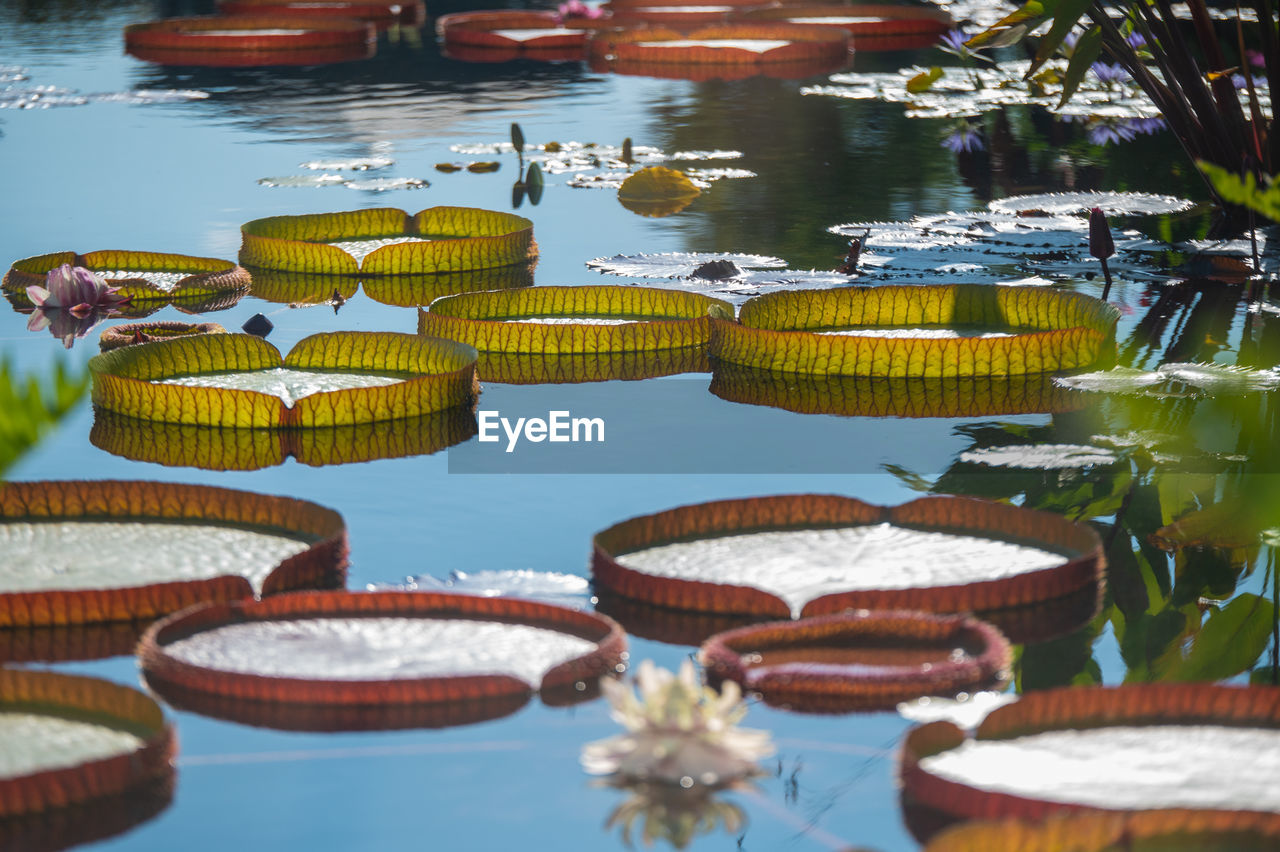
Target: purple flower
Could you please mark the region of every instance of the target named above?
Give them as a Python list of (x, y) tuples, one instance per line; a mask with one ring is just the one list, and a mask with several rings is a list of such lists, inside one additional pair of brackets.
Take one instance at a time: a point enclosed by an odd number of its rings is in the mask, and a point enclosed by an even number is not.
[(47, 273), (45, 286), (31, 285), (27, 288), (27, 295), (38, 308), (44, 310), (62, 310), (78, 317), (88, 316), (95, 308), (111, 308), (128, 301), (130, 297), (118, 295), (119, 288), (110, 287), (91, 271), (83, 267), (64, 264)]
[(1261, 51), (1251, 49), (1247, 49), (1245, 53), (1248, 63), (1253, 66), (1259, 68), (1265, 67), (1265, 58)]
[(980, 151), (986, 149), (980, 130), (976, 127), (966, 122), (961, 122), (941, 142), (942, 147), (946, 148), (957, 154), (965, 152)]
[(1086, 136), (1091, 143), (1103, 146), (1121, 141), (1129, 141), (1135, 138), (1137, 132), (1132, 126), (1130, 121), (1125, 119), (1096, 119), (1089, 122), (1086, 127)]
[(65, 348), (70, 349), (76, 339), (83, 338), (92, 328), (109, 315), (112, 311), (94, 309), (82, 315), (60, 310), (51, 310), (38, 307), (33, 312), (27, 325), (27, 331), (38, 332), (48, 328), (51, 334), (61, 340)]
[(1134, 31), (1125, 38), (1125, 42), (1132, 48), (1137, 49), (1144, 47), (1147, 43), (1145, 36), (1141, 32)]
[(1101, 84), (1108, 87), (1130, 80), (1129, 75), (1121, 65), (1102, 62), (1096, 62), (1092, 64), (1091, 69)]
[(943, 45), (943, 49), (955, 53), (966, 52), (969, 50), (964, 44), (969, 38), (962, 30), (956, 29), (948, 32), (940, 37), (940, 41)]
[(1143, 118), (1132, 119), (1128, 123), (1130, 128), (1137, 134), (1150, 135), (1160, 132), (1166, 129), (1167, 125), (1164, 119), (1160, 117), (1147, 117)]

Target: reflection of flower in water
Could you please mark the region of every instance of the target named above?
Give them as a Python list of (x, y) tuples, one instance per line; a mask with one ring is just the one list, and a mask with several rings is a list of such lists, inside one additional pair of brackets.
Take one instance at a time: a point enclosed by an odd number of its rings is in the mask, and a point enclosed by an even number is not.
[(65, 348), (70, 349), (76, 339), (82, 338), (99, 322), (115, 313), (109, 309), (105, 310), (95, 309), (86, 314), (79, 315), (63, 309), (37, 307), (32, 314), (27, 326), (27, 330), (37, 332), (49, 327), (51, 335), (61, 339)]
[(83, 337), (96, 323), (110, 315), (116, 307), (129, 301), (129, 297), (119, 295), (119, 288), (111, 287), (88, 268), (63, 264), (47, 272), (45, 286), (33, 285), (26, 288), (27, 295), (36, 306), (27, 327), (29, 331), (41, 331), (47, 327), (55, 337), (61, 338), (66, 348), (71, 348), (75, 339)]
[(630, 796), (613, 810), (606, 823), (606, 828), (620, 827), (623, 843), (629, 848), (633, 846), (632, 837), (635, 832), (647, 848), (657, 840), (664, 840), (676, 849), (684, 849), (698, 836), (714, 832), (721, 825), (727, 834), (738, 834), (746, 824), (746, 818), (741, 808), (735, 804), (717, 796), (718, 788), (699, 786), (688, 789), (663, 783), (614, 781), (610, 785), (629, 792)]
[(684, 787), (723, 785), (761, 772), (757, 761), (774, 754), (769, 732), (736, 727), (747, 711), (737, 684), (727, 680), (721, 693), (700, 684), (691, 661), (684, 662), (678, 675), (645, 661), (640, 665), (636, 677), (639, 699), (628, 684), (612, 679), (602, 680), (602, 688), (612, 708), (612, 717), (627, 729), (627, 733), (585, 745), (580, 758), (587, 772), (630, 780), (657, 782)]
[(942, 140), (941, 145), (955, 153), (978, 151), (985, 150), (985, 145), (980, 128), (962, 119), (954, 125), (950, 133)]

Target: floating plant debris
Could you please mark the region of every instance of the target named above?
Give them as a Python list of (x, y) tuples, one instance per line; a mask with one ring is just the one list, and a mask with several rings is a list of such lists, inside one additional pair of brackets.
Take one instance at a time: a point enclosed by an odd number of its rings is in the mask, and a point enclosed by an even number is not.
[[(1190, 685), (1136, 685), (1113, 688), (1063, 689), (1027, 693), (1017, 702), (991, 712), (971, 739), (944, 721), (913, 730), (904, 741), (901, 770), (906, 795), (920, 804), (958, 816), (1016, 816), (1035, 819), (1059, 809), (1144, 810), (1175, 807), (1237, 811), (1280, 812), (1280, 794), (1266, 780), (1280, 771), (1280, 692), (1269, 688), (1245, 688), (1198, 684)], [(1194, 780), (1185, 770), (1194, 765)]]
[(592, 571), (597, 588), (654, 604), (691, 610), (798, 617), (837, 611), (850, 607), (916, 609), (941, 612), (978, 611), (1019, 606), (1066, 595), (1097, 581), (1100, 545), (1092, 531), (1052, 515), (961, 498), (924, 498), (892, 508), (874, 506), (851, 498), (807, 495), (730, 500), (687, 506), (622, 522), (596, 535)]
[(130, 304), (152, 302), (188, 305), (246, 293), (250, 285), (249, 272), (231, 261), (174, 254), (115, 250), (104, 250), (81, 255), (74, 252), (60, 252), (27, 258), (13, 262), (1, 285), (5, 291), (20, 293), (32, 285), (43, 286), (49, 271), (64, 264), (85, 267), (119, 290), (119, 295), (129, 298)]
[(1159, 397), (1174, 397), (1194, 395), (1234, 395), (1270, 391), (1280, 388), (1280, 369), (1261, 370), (1244, 367), (1204, 363), (1166, 363), (1152, 371), (1123, 367), (1116, 367), (1106, 371), (1092, 372), (1054, 378), (1056, 384), (1077, 390), (1105, 393), (1132, 394)]
[(387, 157), (373, 156), (373, 157), (349, 159), (345, 160), (316, 160), (300, 163), (299, 168), (322, 171), (362, 171), (382, 169), (393, 165), (395, 161)]
[[(530, 220), (511, 214), (463, 207), (433, 207), (412, 216), (399, 209), (379, 208), (340, 213), (272, 217), (251, 221), (242, 226), (243, 242), (240, 260), (250, 267), (298, 272), (369, 276), (425, 274), (493, 268), (528, 262), (537, 255)], [(359, 257), (340, 246), (350, 243)]]
[(731, 305), (699, 294), (639, 287), (586, 286), (582, 287), (541, 287), (443, 297), (419, 314), (418, 333), (466, 342), (482, 351), (563, 355), (674, 349), (703, 345), (709, 339), (711, 315), (732, 316)]
[(171, 763), (177, 745), (157, 702), (135, 690), (94, 678), (35, 671), (4, 669), (0, 671), (0, 817), (15, 817), (54, 809), (120, 793), (173, 774)]
[(531, 601), (416, 591), (412, 592), (304, 593), (239, 604), (215, 605), (183, 613), (153, 625), (140, 644), (139, 654), (148, 683), (158, 691), (306, 705), (376, 705), (464, 701), (538, 692), (575, 692), (574, 684), (612, 672), (625, 653), (625, 637), (614, 622), (594, 614)]
[[(1078, 368), (1096, 364), (1114, 344), (1114, 330), (1120, 313), (1117, 308), (1086, 295), (1035, 287), (986, 287), (974, 285), (886, 286), (776, 292), (751, 299), (739, 311), (739, 322), (718, 321), (713, 324), (712, 355), (718, 359), (750, 367), (786, 372), (899, 377), (1000, 376)], [(1004, 327), (1012, 332), (1006, 336), (916, 338), (876, 333), (883, 328), (899, 328), (906, 324), (923, 327)], [(825, 330), (854, 327), (866, 328), (873, 336), (822, 334)]]
[(966, 690), (986, 688), (1006, 682), (1012, 656), (1008, 642), (993, 626), (966, 616), (940, 616), (921, 613), (864, 610), (746, 627), (713, 636), (703, 644), (698, 655), (713, 683), (728, 679), (761, 696), (767, 703), (795, 710), (821, 712), (885, 709), (921, 695), (953, 695)]
[(1193, 207), (1193, 202), (1178, 197), (1138, 192), (1110, 192), (1089, 191), (1085, 192), (1052, 193), (1014, 196), (991, 201), (988, 206), (992, 211), (1025, 215), (1031, 214), (1052, 216), (1075, 215), (1088, 215), (1092, 208), (1099, 208), (1107, 215), (1123, 216), (1164, 214), (1184, 211)]
[(205, 600), (230, 600), (290, 589), (341, 584), (345, 571), (346, 535), (340, 516), (312, 503), (203, 486), (111, 481), (10, 483), (0, 490), (0, 532), (8, 558), (0, 585), (0, 626), (25, 626), (147, 619)]
[[(411, 335), (375, 332), (342, 332), (312, 335), (299, 342), (284, 359), (273, 346), (251, 335), (229, 334), (180, 338), (140, 347), (127, 347), (98, 355), (89, 365), (94, 381), (94, 404), (123, 415), (147, 420), (237, 428), (304, 428), (337, 426), (415, 417), (461, 405), (473, 398), (475, 350), (463, 344)], [(225, 386), (226, 373), (282, 371), (295, 381), (285, 397), (262, 392), (263, 384), (249, 384), (236, 390)], [(342, 375), (375, 373), (387, 378), (363, 379), (343, 384)], [(269, 372), (259, 380), (281, 376), (280, 372)], [(189, 379), (204, 375), (210, 379)]]

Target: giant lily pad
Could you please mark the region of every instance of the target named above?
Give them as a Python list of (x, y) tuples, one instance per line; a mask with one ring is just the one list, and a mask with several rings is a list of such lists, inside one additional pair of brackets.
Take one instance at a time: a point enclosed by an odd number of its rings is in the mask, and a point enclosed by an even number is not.
[(360, 20), (283, 14), (208, 16), (163, 19), (127, 25), (124, 30), (126, 52), (142, 60), (161, 64), (223, 66), (252, 66), (318, 64), (368, 58), (376, 49), (377, 30), (372, 23)]
[(1259, 813), (1166, 809), (1128, 813), (1057, 813), (1037, 824), (1014, 819), (973, 821), (947, 830), (930, 841), (926, 852), (1049, 852), (1136, 852), (1140, 850), (1177, 850), (1183, 852), (1263, 852), (1280, 847), (1280, 815)]
[(172, 695), (194, 710), (207, 703), (218, 714), (240, 714), (263, 723), (291, 728), (290, 711), (302, 712), (302, 725), (316, 726), (320, 720), (357, 727), (400, 726), (406, 713), (419, 724), (454, 724), (464, 722), (473, 711), (490, 718), (495, 700), (510, 713), (537, 692), (548, 703), (563, 703), (589, 696), (586, 682), (615, 671), (625, 657), (625, 635), (610, 619), (577, 610), (519, 599), (417, 592), (303, 593), (241, 604), (213, 605), (188, 611), (153, 625), (138, 647), (147, 684), (165, 697)]
[(785, 24), (724, 24), (681, 31), (659, 27), (651, 27), (602, 33), (595, 36), (588, 47), (592, 55), (625, 64), (712, 65), (754, 65), (819, 62), (844, 59), (848, 51), (848, 33), (832, 27), (815, 27)]
[(381, 303), (403, 307), (425, 306), (444, 296), (482, 291), (516, 289), (533, 286), (533, 263), (522, 263), (498, 268), (416, 276), (401, 276), (369, 278), (363, 282), (364, 293), (372, 299)]
[(1205, 684), (1175, 685), (1158, 684), (1103, 688), (1073, 688), (1035, 692), (989, 714), (971, 739), (951, 723), (937, 722), (914, 729), (904, 741), (900, 765), (905, 797), (912, 802), (959, 818), (1009, 816), (1036, 819), (1061, 810), (1141, 811), (1168, 808), (1280, 813), (1280, 792), (1273, 783), (1280, 759), (1280, 689), (1269, 687), (1238, 688)]
[(3, 289), (21, 294), (31, 285), (44, 285), (48, 272), (66, 263), (90, 269), (129, 298), (131, 307), (136, 303), (156, 303), (158, 307), (170, 302), (180, 306), (193, 306), (208, 310), (208, 304), (231, 295), (231, 305), (249, 289), (250, 277), (246, 270), (229, 261), (164, 253), (106, 250), (80, 255), (74, 252), (58, 252), (15, 261), (3, 278)]
[(207, 335), (120, 349), (94, 357), (89, 366), (94, 378), (93, 400), (101, 408), (140, 419), (183, 424), (243, 428), (307, 428), (340, 426), (416, 417), (467, 403), (475, 396), (475, 350), (461, 343), (394, 333), (342, 332), (313, 335), (301, 340), (283, 360), (275, 347), (256, 337), (239, 334)]
[(620, 185), (618, 197), (621, 204), (632, 212), (651, 217), (662, 217), (674, 214), (686, 208), (702, 192), (683, 172), (660, 166), (649, 166), (627, 177)]
[(743, 15), (744, 21), (774, 20), (797, 24), (841, 27), (854, 35), (853, 43), (855, 50), (875, 49), (879, 39), (894, 39), (895, 47), (901, 44), (900, 37), (916, 37), (910, 44), (921, 48), (936, 42), (938, 37), (954, 26), (951, 15), (947, 11), (931, 6), (914, 6), (868, 3), (823, 4), (791, 3), (748, 10)]
[(1138, 192), (1110, 192), (1089, 191), (1075, 192), (1021, 195), (990, 201), (989, 208), (997, 212), (1025, 215), (1029, 214), (1054, 216), (1078, 214), (1088, 215), (1092, 208), (1101, 208), (1105, 214), (1123, 216), (1164, 214), (1186, 211), (1194, 205), (1191, 201), (1177, 197)]
[(89, 441), (99, 449), (124, 458), (172, 467), (192, 467), (208, 470), (256, 470), (285, 463), (290, 456), (303, 465), (320, 466), (429, 455), (468, 440), (478, 431), (474, 413), (463, 405), (442, 411), (408, 418), (351, 425), (277, 430), (223, 428), (141, 420), (102, 409), (96, 410)]
[(1029, 605), (1097, 587), (1103, 560), (1100, 543), (1093, 530), (1051, 514), (964, 498), (926, 497), (895, 507), (874, 506), (852, 498), (821, 495), (799, 495), (727, 500), (687, 506), (625, 521), (598, 533), (593, 544), (593, 572), (597, 588), (656, 605), (700, 611), (794, 617), (836, 612), (847, 608), (910, 609), (939, 612), (981, 611)]
[(232, 600), (290, 590), (341, 585), (345, 575), (347, 546), (344, 523), (336, 513), (309, 502), (212, 487), (148, 482), (66, 482), (11, 483), (0, 487), (0, 534), (4, 541), (0, 583), (0, 628), (134, 620), (157, 617), (201, 601)]
[(774, 257), (736, 253), (694, 252), (653, 253), (596, 258), (587, 262), (587, 266), (602, 273), (627, 277), (658, 278), (679, 281), (681, 288), (710, 293), (737, 304), (762, 293), (806, 287), (843, 287), (851, 284), (852, 277), (837, 272), (793, 270), (787, 269), (785, 261)]
[(864, 610), (747, 627), (713, 636), (703, 644), (698, 656), (713, 681), (732, 679), (748, 691), (759, 693), (767, 703), (804, 711), (829, 712), (888, 709), (903, 701), (926, 695), (950, 695), (1005, 683), (1012, 657), (1008, 642), (993, 626), (966, 616), (941, 616), (912, 612), (870, 612)]
[(263, 14), (358, 19), (372, 22), (382, 28), (397, 23), (419, 27), (426, 19), (426, 5), (420, 0), (305, 0), (220, 0), (218, 6), (219, 12), (225, 15), (259, 15)]
[(513, 10), (451, 13), (437, 18), (436, 27), (449, 54), (456, 55), (457, 47), (517, 53), (524, 58), (533, 59), (543, 58), (543, 53), (550, 52), (546, 58), (584, 58), (588, 32), (584, 29), (563, 24), (553, 12), (519, 11)]
[(273, 303), (301, 306), (332, 304), (339, 296), (344, 303), (354, 296), (359, 286), (359, 280), (355, 278), (314, 273), (305, 273), (253, 268), (251, 293), (254, 297)]
[(481, 381), (511, 384), (560, 384), (623, 380), (638, 380), (685, 373), (710, 372), (709, 358), (705, 346), (672, 349), (591, 354), (549, 355), (522, 353), (482, 352), (477, 363), (477, 372)]
[(11, 627), (0, 630), (0, 660), (9, 663), (54, 662), (94, 660), (131, 655), (150, 621), (136, 621), (21, 628)]
[(1085, 407), (1088, 396), (1058, 387), (1049, 374), (1026, 374), (1013, 376), (942, 378), (900, 378), (783, 373), (722, 362), (715, 365), (710, 386), (711, 393), (732, 402), (768, 406), (801, 413), (880, 417), (981, 417), (1074, 411)]
[(653, 351), (700, 346), (708, 340), (712, 315), (732, 315), (732, 307), (714, 298), (680, 291), (633, 287), (586, 286), (582, 287), (548, 287), (458, 295), (439, 299), (419, 315), (418, 333), (464, 341), (482, 351), (548, 354), (594, 354)]
[(136, 690), (94, 678), (35, 671), (0, 669), (0, 802), (0, 817), (12, 817), (49, 811), (128, 791), (173, 774), (172, 761), (177, 745), (157, 702)]
[(713, 322), (712, 355), (718, 359), (755, 368), (801, 373), (902, 377), (1005, 376), (1079, 368), (1096, 363), (1113, 352), (1118, 308), (1086, 295), (1034, 287), (989, 287), (966, 285), (861, 287), (771, 293), (748, 301), (741, 309), (738, 323), (719, 319)]
[(513, 214), (461, 207), (434, 207), (413, 216), (399, 209), (370, 209), (341, 213), (270, 217), (249, 222), (242, 226), (243, 242), (239, 259), (247, 266), (288, 271), (355, 276), (417, 275), (493, 268), (528, 262), (537, 255), (530, 220)]

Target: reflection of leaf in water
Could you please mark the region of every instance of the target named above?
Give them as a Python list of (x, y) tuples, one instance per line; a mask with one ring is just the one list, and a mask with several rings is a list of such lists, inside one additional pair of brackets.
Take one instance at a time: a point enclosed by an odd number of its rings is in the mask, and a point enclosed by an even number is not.
[(1256, 663), (1266, 649), (1278, 613), (1270, 601), (1257, 595), (1245, 593), (1238, 596), (1221, 609), (1213, 612), (1185, 649), (1175, 644), (1155, 662), (1154, 669), (1160, 680), (1183, 681), (1204, 681), (1225, 679), (1246, 671)]
[(1203, 363), (1171, 363), (1162, 365), (1152, 372), (1125, 367), (1064, 377), (1055, 377), (1054, 381), (1061, 386), (1086, 391), (1166, 397), (1186, 396), (1201, 393), (1205, 395), (1234, 395), (1275, 390), (1280, 386), (1280, 369), (1260, 370), (1245, 367)]
[(712, 833), (722, 825), (724, 832), (731, 835), (739, 833), (747, 822), (741, 807), (718, 796), (716, 790), (699, 785), (689, 789), (667, 784), (640, 782), (625, 783), (618, 782), (611, 785), (631, 795), (613, 810), (606, 821), (606, 830), (619, 826), (624, 846), (633, 849), (632, 834), (637, 831), (644, 846), (649, 849), (659, 839), (679, 850), (686, 849), (698, 836)]
[(652, 217), (663, 217), (679, 212), (684, 209), (701, 193), (701, 189), (697, 186), (681, 171), (658, 166), (651, 166), (631, 175), (623, 182), (618, 191), (618, 198), (624, 207), (640, 215)]
[(1080, 214), (1087, 215), (1092, 208), (1099, 207), (1108, 215), (1164, 214), (1185, 211), (1194, 205), (1191, 201), (1172, 196), (1138, 192), (1115, 192), (1087, 191), (1020, 195), (991, 201), (988, 206), (995, 212), (1023, 213), (1034, 211), (1053, 216)]

